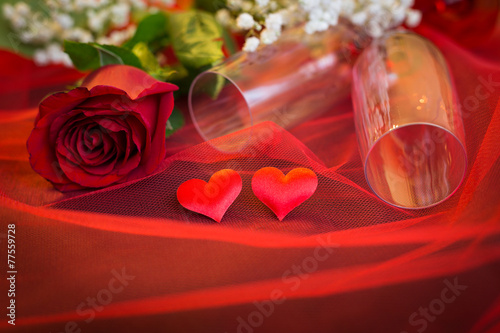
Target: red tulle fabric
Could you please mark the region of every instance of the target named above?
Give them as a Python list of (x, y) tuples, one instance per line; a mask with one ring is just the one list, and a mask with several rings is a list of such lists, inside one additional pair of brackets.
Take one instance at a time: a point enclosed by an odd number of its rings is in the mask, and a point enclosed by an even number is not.
[[(370, 190), (364, 178), (355, 135), (351, 102), (347, 99), (327, 114), (287, 131), (267, 122), (254, 127), (254, 140), (240, 153), (225, 154), (202, 142), (190, 123), (167, 140), (168, 153), (160, 172), (145, 179), (97, 191), (61, 194), (30, 168), (25, 143), (33, 125), (37, 110), (0, 111), (0, 179), (3, 252), (8, 223), (16, 223), (17, 264), (16, 299), (17, 311), (16, 332), (126, 332), (430, 332), (500, 332), (500, 85), (500, 61), (483, 56), (496, 51), (497, 45), (482, 45), (480, 51), (465, 48), (439, 32), (424, 26), (417, 30), (437, 44), (449, 62), (464, 111), (469, 167), (464, 183), (453, 197), (437, 207), (419, 211), (398, 209), (381, 202)], [(310, 198), (287, 215), (282, 222), (252, 193), (251, 178), (262, 167), (275, 167), (286, 173), (295, 168), (310, 168), (318, 177), (318, 188)], [(207, 180), (220, 169), (234, 169), (242, 176), (243, 189), (220, 223), (185, 209), (177, 202), (176, 191), (181, 184), (192, 178)], [(487, 87), (488, 98), (476, 97), (477, 88), (488, 81), (494, 83)], [(241, 133), (218, 139), (218, 146), (236, 141)], [(0, 331), (12, 330), (3, 312)], [(429, 320), (419, 313), (424, 308), (431, 308)], [(86, 303), (93, 298), (100, 300), (94, 309)], [(8, 290), (4, 277), (1, 292), (3, 298)], [(456, 296), (449, 304), (441, 299), (447, 295)], [(449, 285), (458, 285), (459, 290), (451, 290)], [(119, 289), (116, 275), (122, 275)]]

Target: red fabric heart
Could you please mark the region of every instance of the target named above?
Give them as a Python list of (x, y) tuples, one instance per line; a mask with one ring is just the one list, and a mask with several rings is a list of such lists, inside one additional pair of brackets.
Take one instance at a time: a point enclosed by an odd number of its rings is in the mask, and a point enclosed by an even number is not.
[(280, 221), (290, 212), (295, 208), (311, 197), (316, 190), (318, 183), (317, 175), (309, 169), (303, 168), (297, 168), (290, 171), (286, 176), (278, 169), (272, 167), (268, 167), (259, 170), (254, 175), (252, 181), (252, 188), (255, 195), (268, 207), (275, 213)]
[(187, 181), (180, 185), (177, 191), (177, 198), (180, 204), (185, 208), (198, 213), (202, 214), (211, 218), (218, 222), (220, 222), (225, 213), (240, 193), (242, 188), (242, 180), (240, 176), (236, 171), (228, 169), (224, 169), (213, 174), (208, 183), (199, 179), (192, 179)]

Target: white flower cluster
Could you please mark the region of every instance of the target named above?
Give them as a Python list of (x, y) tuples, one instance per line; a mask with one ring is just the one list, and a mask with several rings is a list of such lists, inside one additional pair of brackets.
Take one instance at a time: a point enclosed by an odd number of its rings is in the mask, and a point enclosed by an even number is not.
[(69, 67), (72, 66), (71, 59), (63, 52), (62, 44), (64, 40), (68, 40), (85, 43), (92, 42), (103, 44), (120, 45), (132, 37), (137, 27), (131, 22), (132, 10), (147, 10), (150, 6), (149, 2), (154, 2), (158, 5), (164, 5), (168, 6), (175, 5), (175, 0), (134, 0), (41, 0), (31, 7), (24, 2), (18, 1), (14, 5), (7, 3), (2, 6), (4, 18), (9, 22), (17, 40), (22, 43), (36, 46), (34, 60), (38, 65), (57, 64), (63, 64)]
[(251, 0), (227, 0), (227, 8), (220, 9), (216, 14), (216, 18), (221, 24), (234, 30), (248, 32), (246, 42), (243, 49), (249, 52), (253, 52), (262, 44), (270, 44), (276, 41), (279, 37), (283, 28), (303, 22), (306, 32), (311, 34), (317, 32), (324, 31), (337, 24), (340, 18), (349, 21), (353, 24), (364, 28), (367, 34), (373, 37), (379, 37), (387, 30), (405, 23), (411, 27), (418, 25), (421, 19), (421, 12), (412, 9), (415, 0)]

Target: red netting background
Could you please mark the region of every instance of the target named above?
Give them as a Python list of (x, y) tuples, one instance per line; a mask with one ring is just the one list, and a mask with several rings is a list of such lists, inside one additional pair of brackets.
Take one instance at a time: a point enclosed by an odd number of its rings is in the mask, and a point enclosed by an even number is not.
[[(457, 86), (459, 100), (470, 106), (464, 111), (469, 167), (465, 181), (453, 198), (436, 207), (418, 211), (398, 209), (381, 202), (370, 190), (364, 178), (355, 135), (351, 102), (349, 98), (323, 116), (288, 131), (270, 123), (254, 126), (254, 141), (241, 153), (223, 154), (200, 139), (191, 123), (167, 140), (168, 155), (159, 173), (142, 180), (97, 191), (62, 194), (31, 170), (25, 145), (37, 110), (18, 104), (18, 109), (0, 111), (0, 171), (2, 252), (6, 249), (6, 223), (16, 223), (17, 264), (18, 268), (16, 291), (17, 319), (15, 328), (7, 324), (5, 314), (0, 324), (0, 331), (41, 332), (290, 332), (500, 332), (500, 60), (499, 33), (480, 46), (466, 47), (430, 28), (423, 26), (417, 31), (436, 43), (448, 60)], [(250, 183), (254, 172), (269, 165), (287, 172), (296, 167), (310, 168), (318, 174), (319, 186), (315, 194), (280, 222), (252, 193)], [(184, 209), (178, 204), (175, 194), (179, 185), (190, 178), (208, 179), (214, 172), (226, 168), (237, 170), (243, 178), (243, 190), (220, 224)], [(101, 307), (92, 308), (87, 305), (88, 298), (105, 295), (114, 274), (123, 270), (132, 278)], [(3, 78), (3, 105), (28, 101), (37, 87), (25, 87), (15, 94), (6, 90), (10, 85)], [(443, 291), (451, 282), (463, 286), (453, 301), (438, 307)], [(472, 107), (469, 103), (484, 80), (493, 81), (488, 97)], [(243, 133), (217, 139), (220, 144), (229, 144)], [(5, 312), (7, 283), (2, 279), (2, 306)], [(430, 306), (429, 320), (418, 311)], [(271, 306), (269, 301), (277, 295), (282, 297)], [(43, 78), (37, 88), (45, 87)], [(6, 270), (4, 257), (1, 270)]]

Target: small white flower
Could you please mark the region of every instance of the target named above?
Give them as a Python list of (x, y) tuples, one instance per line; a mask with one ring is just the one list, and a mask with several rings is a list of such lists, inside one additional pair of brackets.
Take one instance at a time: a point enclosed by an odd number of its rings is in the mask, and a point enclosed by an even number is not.
[(15, 6), (16, 13), (23, 17), (27, 17), (31, 12), (30, 8), (26, 3), (22, 2), (18, 2)]
[(279, 10), (278, 12), (281, 16), (283, 20), (283, 26), (293, 26), (302, 19), (300, 14), (299, 16), (296, 12), (297, 9), (293, 6), (288, 8)]
[(46, 52), (50, 60), (52, 60), (53, 63), (59, 63), (62, 58), (62, 54), (64, 54), (64, 52), (62, 49), (61, 45), (55, 43), (51, 43), (46, 49)]
[(420, 24), (422, 18), (422, 14), (421, 12), (417, 10), (409, 9), (407, 12), (406, 25), (409, 27), (415, 27)]
[(400, 0), (401, 6), (403, 6), (409, 8), (414, 6), (415, 1), (413, 0)]
[(269, 4), (269, 0), (256, 0), (256, 2), (257, 6), (262, 7), (264, 7), (268, 5)]
[(34, 42), (34, 37), (35, 37), (33, 32), (29, 30), (25, 30), (20, 33), (19, 37), (22, 42), (28, 44)]
[(110, 34), (109, 38), (110, 40), (110, 44), (119, 46), (120, 45), (123, 43), (126, 38), (126, 34), (125, 34), (121, 31), (114, 31), (114, 32)]
[(44, 49), (37, 49), (34, 54), (33, 57), (33, 61), (39, 66), (45, 66), (49, 64), (49, 58), (47, 54)]
[(74, 21), (72, 17), (70, 15), (66, 14), (57, 14), (55, 18), (55, 19), (63, 29), (69, 29), (73, 27), (74, 25)]
[(367, 12), (368, 15), (375, 16), (381, 15), (381, 14), (383, 11), (384, 10), (381, 4), (377, 2), (373, 2), (375, 3), (371, 3), (363, 10)]
[(327, 30), (329, 26), (328, 23), (327, 23), (323, 21), (310, 21), (305, 25), (305, 29), (306, 33), (311, 34), (315, 33), (316, 32), (326, 31)]
[(116, 27), (120, 28), (125, 26), (129, 24), (130, 14), (130, 6), (124, 3), (120, 3), (111, 7), (111, 20)]
[(16, 12), (14, 8), (11, 4), (7, 3), (2, 6), (3, 14), (5, 18), (10, 19)]
[(271, 44), (275, 42), (278, 38), (279, 37), (279, 33), (273, 30), (267, 29), (267, 28), (263, 30), (262, 31), (260, 35), (260, 41), (264, 44)]
[(130, 25), (127, 29), (123, 30), (114, 31), (108, 36), (100, 37), (97, 42), (101, 44), (121, 46), (119, 45), (121, 45), (128, 40), (133, 36), (137, 28), (135, 25)]
[(277, 32), (280, 32), (283, 24), (283, 19), (280, 13), (274, 13), (269, 15), (268, 16), (265, 23), (266, 27), (266, 28)]
[(61, 62), (64, 66), (70, 68), (74, 67), (72, 62), (71, 59), (68, 54), (64, 53), (63, 53), (62, 57)]
[(245, 44), (243, 48), (243, 51), (248, 52), (255, 52), (260, 44), (260, 40), (256, 37), (249, 37), (248, 39), (247, 37)]
[(99, 32), (104, 29), (104, 25), (109, 15), (107, 10), (102, 10), (98, 12), (91, 10), (93, 11), (87, 11), (87, 24), (90, 29), (91, 30), (95, 32)]
[(221, 9), (217, 11), (215, 16), (217, 21), (222, 25), (224, 26), (228, 26), (231, 22), (231, 13), (226, 9)]
[(142, 0), (131, 0), (132, 6), (136, 9), (140, 10), (144, 10), (147, 6), (146, 2)]
[(58, 2), (61, 7), (66, 11), (68, 11), (72, 10), (74, 6), (71, 0), (56, 0), (56, 4)]
[(84, 10), (87, 6), (87, 1), (85, 0), (75, 0), (74, 3), (74, 8), (76, 11), (80, 11)]
[(50, 64), (61, 64), (67, 67), (73, 67), (73, 65), (69, 55), (64, 52), (61, 45), (57, 43), (51, 43), (44, 49), (37, 49), (34, 54), (33, 58), (35, 63), (40, 66), (44, 66)]
[(356, 7), (356, 4), (352, 1), (343, 1), (341, 4), (341, 6), (340, 11), (346, 16), (352, 15)]
[(109, 38), (106, 36), (100, 36), (102, 37), (98, 37), (96, 41), (99, 44), (104, 45), (108, 45), (112, 44), (110, 38)]
[(396, 5), (396, 1), (394, 0), (379, 0), (380, 4), (385, 7), (389, 8), (395, 5)]
[(369, 21), (368, 24), (366, 28), (367, 33), (371, 36), (375, 38), (381, 37), (383, 35), (384, 31), (384, 30), (378, 22), (374, 21)]
[(324, 12), (320, 7), (312, 9), (309, 13), (309, 20), (312, 21), (318, 21), (322, 19)]
[(78, 27), (79, 28), (75, 28), (71, 29), (65, 31), (63, 35), (63, 39), (66, 39), (78, 42), (85, 43), (94, 42), (92, 34), (88, 31)]
[(242, 0), (228, 0), (227, 3), (228, 8), (232, 10), (240, 10), (242, 6)]
[(250, 1), (243, 1), (242, 4), (241, 8), (244, 12), (248, 12), (252, 10), (253, 7), (253, 3)]
[(402, 6), (401, 6), (394, 8), (392, 12), (392, 19), (396, 26), (402, 24), (405, 19), (406, 15), (406, 8)]
[(13, 28), (17, 30), (24, 28), (27, 26), (27, 23), (25, 18), (17, 14), (15, 14), (15, 15), (11, 17), (11, 23)]
[(367, 20), (368, 17), (366, 12), (362, 11), (355, 13), (351, 16), (351, 21), (353, 24), (361, 26), (365, 24)]
[(236, 21), (237, 27), (244, 30), (248, 30), (252, 28), (254, 26), (255, 22), (253, 16), (247, 13), (243, 13), (239, 15)]
[(335, 12), (325, 12), (323, 15), (322, 20), (329, 24), (330, 26), (334, 26), (337, 25), (339, 19), (339, 15)]
[(321, 5), (320, 2), (322, 1), (318, 0), (299, 0), (299, 2), (303, 9), (304, 9), (309, 12), (310, 11), (314, 9), (319, 7)]
[(38, 43), (45, 43), (51, 40), (56, 35), (56, 31), (53, 26), (57, 24), (49, 20), (40, 20), (34, 19), (29, 23), (29, 28), (21, 33), (21, 39), (23, 39), (23, 33), (26, 33), (24, 37), (31, 39), (31, 42)]

